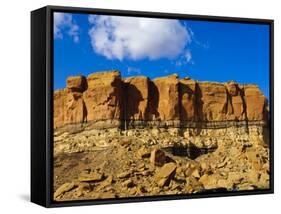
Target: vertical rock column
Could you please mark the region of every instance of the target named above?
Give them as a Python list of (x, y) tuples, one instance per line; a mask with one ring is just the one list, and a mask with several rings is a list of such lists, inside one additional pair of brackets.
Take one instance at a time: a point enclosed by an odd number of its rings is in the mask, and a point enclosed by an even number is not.
[(81, 123), (86, 120), (87, 113), (83, 99), (83, 91), (86, 89), (87, 85), (85, 77), (81, 76), (74, 76), (72, 77), (68, 77), (67, 82), (67, 86), (65, 89), (56, 91), (54, 94), (54, 127), (56, 128), (68, 124)]
[(200, 100), (199, 100), (198, 104), (203, 106), (198, 106), (200, 110), (198, 113), (198, 116), (199, 120), (204, 121), (223, 121), (227, 119), (226, 117), (227, 111), (227, 101), (228, 101), (226, 89), (223, 84), (212, 82), (201, 82), (197, 84), (199, 85), (198, 90), (197, 92)]
[(147, 77), (143, 76), (138, 76), (134, 77), (129, 77), (125, 79), (124, 78), (124, 82), (125, 106), (124, 105), (125, 118), (127, 120), (148, 120), (148, 98), (149, 80)]
[(118, 120), (122, 118), (122, 101), (123, 97), (122, 82), (120, 77), (120, 73), (117, 71), (110, 72), (98, 72), (91, 74), (87, 77), (88, 88), (83, 94), (83, 96), (87, 111), (87, 121), (113, 120)]
[[(249, 84), (242, 85), (232, 81), (226, 83), (206, 82), (199, 82), (186, 78), (179, 80), (176, 74), (151, 80), (144, 76), (129, 77), (122, 80), (118, 71), (112, 71), (108, 72), (98, 72), (91, 74), (86, 78), (82, 76), (75, 76), (67, 78), (67, 88), (54, 92), (54, 128), (62, 127), (62, 125), (95, 121), (106, 121), (106, 123), (100, 123), (101, 127), (106, 126), (107, 122), (114, 121), (113, 126), (117, 127), (123, 121), (134, 121), (130, 124), (141, 125), (145, 125), (147, 120), (153, 122), (152, 124), (159, 125), (163, 124), (172, 127), (178, 124), (189, 125), (189, 123), (196, 126), (201, 123), (210, 122), (246, 121), (246, 125), (249, 121), (267, 122), (268, 112), (268, 106), (267, 99), (262, 93), (257, 85)], [(141, 123), (134, 123), (138, 121)]]
[(64, 121), (65, 107), (66, 91), (66, 89), (61, 89), (63, 90), (57, 90), (54, 92), (53, 101), (53, 112), (54, 128), (57, 128), (62, 126), (66, 123)]
[(227, 83), (226, 82), (225, 86), (227, 90), (228, 96), (228, 106), (227, 119), (230, 120), (234, 120), (238, 121), (247, 120), (246, 107), (244, 96), (242, 89), (240, 89), (237, 83), (233, 81), (231, 81)]
[(158, 106), (159, 119), (163, 121), (168, 120), (179, 120), (179, 83), (178, 76), (175, 74), (165, 77), (158, 78), (153, 81), (159, 93)]
[(83, 93), (86, 88), (87, 88), (87, 84), (86, 80), (84, 76), (77, 76), (73, 77), (69, 77), (67, 80), (67, 87), (66, 91), (67, 91), (65, 102), (65, 118), (64, 123), (66, 124), (77, 123), (81, 123), (85, 121), (87, 116), (87, 113), (83, 99)]
[(180, 118), (182, 122), (182, 123), (189, 122), (193, 122), (197, 120), (197, 115), (198, 107), (196, 103), (196, 89), (197, 85), (196, 81), (189, 79), (185, 78), (187, 79), (181, 79), (180, 82), (179, 92), (180, 106)]
[(264, 96), (260, 90), (257, 85), (247, 84), (248, 85), (244, 85), (245, 103), (246, 101), (247, 110), (246, 108), (248, 120), (258, 121), (261, 120), (267, 120), (268, 110), (267, 98)]

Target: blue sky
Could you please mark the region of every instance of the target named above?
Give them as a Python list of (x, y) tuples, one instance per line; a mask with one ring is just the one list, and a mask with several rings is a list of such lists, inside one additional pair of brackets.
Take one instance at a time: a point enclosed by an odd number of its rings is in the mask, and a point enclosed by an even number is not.
[(90, 16), (86, 14), (74, 14), (56, 13), (54, 19), (54, 89), (65, 88), (67, 76), (82, 75), (86, 76), (96, 71), (117, 70), (121, 72), (122, 77), (144, 75), (153, 79), (157, 77), (176, 73), (181, 77), (189, 76), (193, 79), (201, 81), (209, 81), (226, 82), (230, 80), (234, 80), (240, 83), (251, 83), (258, 84), (264, 94), (269, 98), (269, 25), (251, 24), (181, 20), (176, 20), (116, 17), (111, 16)]

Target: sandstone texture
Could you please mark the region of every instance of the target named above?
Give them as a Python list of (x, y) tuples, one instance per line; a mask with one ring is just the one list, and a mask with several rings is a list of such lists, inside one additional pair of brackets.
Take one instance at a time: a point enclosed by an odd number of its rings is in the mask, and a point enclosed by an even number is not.
[(158, 91), (158, 103), (157, 108), (159, 116), (157, 115), (159, 119), (164, 121), (167, 120), (178, 120), (179, 118), (179, 83), (178, 76), (176, 75), (170, 75), (172, 76), (158, 78), (153, 81)]
[(121, 98), (123, 90), (122, 89), (122, 84), (121, 80), (120, 73), (116, 71), (111, 72), (102, 72), (90, 74), (87, 78), (87, 90), (83, 92), (83, 100), (84, 98), (87, 114), (86, 121), (99, 120), (116, 119), (120, 119), (122, 114), (122, 102)]
[(236, 127), (209, 129), (205, 129), (199, 132), (194, 128), (186, 128), (182, 130), (183, 134), (174, 135), (173, 128), (159, 128), (158, 135), (154, 136), (154, 131), (150, 129), (133, 129), (125, 131), (120, 130), (116, 132), (115, 127), (105, 130), (86, 128), (75, 133), (62, 130), (56, 130), (54, 140), (54, 200), (59, 201), (98, 199), (148, 196), (157, 195), (194, 194), (208, 191), (209, 193), (216, 192), (265, 189), (270, 188), (270, 174), (269, 145), (264, 142), (265, 137), (263, 127), (251, 125), (248, 131), (245, 127)]
[(122, 78), (117, 70), (109, 72), (98, 72), (91, 74), (87, 77), (80, 76), (70, 77), (66, 80), (66, 89), (54, 91), (54, 150), (53, 197), (55, 201), (106, 199), (162, 195), (190, 194), (250, 190), (261, 190), (270, 188), (270, 150), (268, 116), (268, 104), (267, 99), (256, 85), (250, 84), (241, 84), (231, 81), (226, 83), (208, 82), (200, 82), (187, 78), (179, 79), (177, 75), (172, 75), (151, 80), (144, 76)]
[(58, 128), (68, 124), (103, 121), (106, 123), (109, 121), (116, 121), (115, 126), (120, 127), (126, 120), (128, 125), (149, 124), (164, 124), (168, 126), (173, 126), (176, 124), (183, 124), (187, 127), (190, 122), (199, 123), (207, 123), (229, 121), (267, 121), (268, 109), (267, 99), (262, 93), (257, 85), (249, 84), (242, 85), (232, 81), (226, 83), (206, 82), (200, 82), (187, 78), (179, 79), (176, 74), (151, 80), (143, 76), (138, 76), (122, 79), (118, 71), (113, 71), (109, 72), (97, 72), (89, 75), (87, 78), (82, 76), (70, 77), (67, 80), (67, 87), (62, 90), (55, 91), (54, 96), (54, 127)]
[(149, 85), (149, 80), (147, 77), (141, 76), (137, 76), (139, 77), (130, 77), (125, 79), (123, 83), (124, 85), (124, 92), (125, 96), (119, 99), (123, 99), (126, 107), (123, 107), (124, 114), (124, 118), (122, 119), (135, 120), (148, 120), (149, 118), (148, 113), (149, 115), (149, 105), (148, 101)]

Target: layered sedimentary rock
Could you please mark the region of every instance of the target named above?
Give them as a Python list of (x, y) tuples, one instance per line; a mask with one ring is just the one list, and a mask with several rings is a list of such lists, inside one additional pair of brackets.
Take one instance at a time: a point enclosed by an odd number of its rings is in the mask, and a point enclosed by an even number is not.
[(136, 77), (130, 77), (123, 80), (124, 88), (123, 86), (125, 97), (123, 97), (125, 106), (127, 106), (123, 108), (125, 118), (131, 120), (148, 120), (149, 118), (149, 106), (148, 102), (149, 84), (149, 80), (147, 77), (143, 76), (140, 76)]
[(158, 78), (153, 81), (159, 93), (158, 106), (159, 119), (164, 121), (167, 120), (175, 120), (179, 119), (179, 83), (178, 76), (175, 74), (170, 76)]
[(120, 73), (116, 71), (111, 72), (102, 72), (90, 74), (87, 78), (87, 85), (88, 85), (87, 89), (83, 94), (83, 98), (85, 102), (87, 111), (87, 121), (98, 120), (117, 119), (121, 119), (122, 111), (121, 107), (122, 103), (121, 99), (123, 91), (122, 88), (122, 84), (121, 80)]
[(87, 112), (84, 101), (83, 96), (83, 91), (85, 90), (86, 84), (86, 79), (82, 76), (77, 76), (75, 77), (69, 77), (67, 80), (67, 88), (66, 88), (62, 90), (55, 91), (54, 96), (54, 126), (57, 127), (63, 126), (65, 124), (77, 123), (81, 123), (85, 121), (86, 119), (86, 112)]
[(263, 122), (267, 122), (268, 108), (267, 99), (262, 93), (257, 85), (249, 84), (242, 85), (232, 81), (226, 83), (206, 82), (200, 82), (187, 78), (179, 79), (176, 74), (151, 80), (143, 76), (138, 76), (121, 79), (119, 71), (113, 71), (109, 72), (98, 72), (91, 74), (87, 77), (79, 76), (67, 78), (67, 87), (62, 90), (58, 90), (54, 92), (54, 127), (57, 128), (69, 124), (100, 121), (117, 121), (116, 126), (122, 126), (123, 122), (142, 121), (148, 124), (164, 123), (169, 126), (179, 123), (171, 123), (168, 121), (180, 121), (181, 125), (187, 126), (191, 124), (195, 125), (205, 123), (212, 123), (216, 124), (230, 121), (239, 122), (259, 121)]
[(198, 111), (198, 117), (203, 121), (221, 121), (228, 120), (227, 113), (228, 115), (228, 99), (226, 89), (224, 85), (223, 84), (215, 83), (204, 82), (202, 83), (198, 83), (198, 92), (199, 96), (198, 103), (199, 108)]
[(245, 85), (244, 88), (244, 96), (247, 115), (247, 118), (250, 120), (262, 120), (266, 118), (267, 118), (268, 107), (267, 100), (263, 94), (262, 94), (257, 85)]
[[(231, 81), (226, 84), (225, 85), (227, 90), (228, 96), (228, 103), (227, 108), (228, 116), (230, 119), (237, 120), (243, 120), (247, 119), (246, 116), (247, 112), (246, 111), (246, 104), (244, 100), (243, 87), (242, 88), (239, 88), (238, 84), (232, 81)], [(258, 87), (257, 90), (259, 91)]]
[(54, 177), (53, 196), (56, 201), (100, 199), (105, 198), (185, 194), (190, 194), (204, 192), (252, 190), (268, 189), (270, 185), (270, 145), (269, 130), (267, 125), (268, 109), (267, 99), (261, 92), (257, 85), (247, 84), (243, 85), (232, 81), (226, 83), (208, 82), (200, 82), (188, 78), (179, 79), (177, 75), (162, 77), (152, 80), (144, 76), (127, 77), (122, 79), (118, 71), (93, 73), (86, 77), (81, 76), (69, 77), (66, 82), (66, 89), (54, 91)]
[(196, 93), (197, 93), (196, 89), (198, 88), (197, 86), (197, 82), (188, 78), (180, 80), (180, 89), (179, 87), (180, 93), (179, 99), (180, 105), (180, 117), (182, 120), (189, 121), (197, 121), (198, 117), (197, 118), (198, 112), (197, 114), (198, 110), (196, 107), (197, 105), (197, 99)]

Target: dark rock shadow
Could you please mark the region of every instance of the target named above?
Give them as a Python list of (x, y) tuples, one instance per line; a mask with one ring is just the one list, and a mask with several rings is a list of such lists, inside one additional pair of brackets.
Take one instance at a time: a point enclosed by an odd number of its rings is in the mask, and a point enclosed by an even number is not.
[(125, 130), (126, 128), (127, 130), (128, 123), (134, 121), (134, 118), (132, 120), (132, 116), (133, 118), (135, 114), (141, 113), (140, 118), (144, 120), (146, 115), (145, 116), (146, 112), (139, 112), (139, 106), (140, 102), (144, 100), (141, 93), (137, 88), (136, 86), (129, 83), (123, 83), (122, 92), (123, 90), (123, 97), (121, 97), (122, 101), (122, 106), (121, 104), (122, 110), (121, 125), (121, 129)]
[(159, 91), (157, 87), (156, 86), (153, 81), (149, 81), (149, 92), (148, 96), (149, 108), (149, 114), (148, 116), (149, 120), (152, 120), (153, 114), (157, 119), (159, 116), (158, 108), (159, 102)]
[(201, 89), (197, 83), (196, 85), (195, 90), (196, 98), (196, 102), (195, 100), (196, 106), (197, 108), (195, 109), (197, 117), (196, 120), (199, 121), (203, 121), (204, 117), (203, 112), (203, 107), (204, 103), (202, 99), (202, 93)]
[(188, 116), (186, 111), (182, 103), (183, 99), (183, 96), (186, 94), (190, 95), (191, 94), (194, 92), (185, 84), (179, 83), (179, 112), (180, 120), (183, 121), (187, 120), (187, 118)]
[[(141, 93), (137, 88), (136, 86), (129, 83), (125, 83), (125, 92), (126, 96), (125, 107), (126, 110), (124, 115), (126, 120), (130, 120), (134, 115), (139, 113), (139, 106), (140, 102), (144, 100)], [(140, 115), (140, 119), (144, 119), (143, 116), (145, 115)]]
[(184, 145), (175, 145), (171, 147), (167, 147), (163, 150), (169, 153), (170, 153), (175, 156), (188, 157), (188, 158), (193, 160), (202, 155), (213, 152), (218, 148), (200, 148), (195, 145), (191, 143), (190, 144), (186, 146)]

